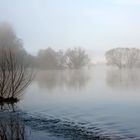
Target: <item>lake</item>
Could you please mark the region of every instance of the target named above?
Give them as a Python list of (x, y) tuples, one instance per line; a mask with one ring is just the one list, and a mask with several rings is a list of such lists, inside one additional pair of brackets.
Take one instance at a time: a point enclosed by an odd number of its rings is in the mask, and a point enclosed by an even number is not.
[[(30, 86), (26, 91), (22, 99), (16, 106), (16, 111), (12, 114), (12, 118), (16, 119), (17, 115), (24, 122), (27, 133), (27, 139), (32, 140), (30, 139), (39, 140), (37, 139), (46, 140), (95, 140), (106, 140), (110, 139), (115, 140), (119, 139), (134, 140), (140, 140), (140, 91), (140, 70), (138, 69), (127, 70), (125, 69), (120, 70), (116, 68), (111, 67), (102, 65), (98, 65), (88, 69), (87, 68), (80, 70), (57, 70), (39, 71), (36, 76), (36, 77)], [(1, 120), (5, 121), (5, 117), (9, 112), (5, 111), (1, 111), (0, 114)]]

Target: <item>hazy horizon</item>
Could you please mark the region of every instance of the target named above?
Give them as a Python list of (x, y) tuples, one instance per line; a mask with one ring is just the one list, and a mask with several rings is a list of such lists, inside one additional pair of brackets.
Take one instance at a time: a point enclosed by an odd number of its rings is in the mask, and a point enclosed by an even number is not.
[(77, 140), (140, 140), (140, 48), (140, 0), (12, 0), (0, 0), (0, 140)]
[(140, 48), (139, 35), (140, 37), (140, 26), (139, 28), (140, 21), (139, 17), (140, 11), (140, 0), (105, 0), (107, 1), (99, 0), (79, 0), (75, 1), (73, 0), (69, 1), (61, 0), (40, 0), (32, 1), (34, 0), (26, 1), (28, 0), (20, 1), (17, 0), (13, 1), (4, 0), (6, 1), (1, 1), (0, 10), (0, 22), (7, 22), (11, 24), (16, 32), (18, 37), (22, 39), (24, 46), (27, 51), (33, 55), (36, 55), (39, 49), (44, 49), (48, 47), (52, 47), (54, 49), (65, 49), (79, 46), (85, 49), (89, 52), (92, 57), (98, 60), (102, 60), (105, 52), (109, 49), (119, 47), (133, 47)]

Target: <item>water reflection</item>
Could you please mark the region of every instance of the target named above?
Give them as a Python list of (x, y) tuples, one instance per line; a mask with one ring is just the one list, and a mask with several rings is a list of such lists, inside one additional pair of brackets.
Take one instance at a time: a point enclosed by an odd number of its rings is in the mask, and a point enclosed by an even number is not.
[(55, 71), (55, 70), (53, 71), (47, 71), (39, 72), (37, 77), (37, 81), (41, 89), (42, 88), (47, 88), (48, 90), (52, 90), (58, 88), (64, 88), (77, 89), (81, 89), (85, 88), (88, 82), (89, 82), (90, 76), (88, 72), (89, 71), (83, 70), (61, 70)]
[(117, 88), (125, 88), (123, 89), (130, 88), (140, 88), (140, 74), (138, 69), (130, 69), (132, 70), (125, 69), (119, 70), (121, 69), (109, 69), (111, 70), (107, 70), (107, 75), (106, 79), (107, 83), (110, 87)]
[(26, 131), (25, 126), (23, 122), (19, 116), (15, 114), (10, 113), (8, 114), (2, 113), (4, 114), (0, 114), (0, 140), (26, 140)]
[(9, 111), (13, 111), (13, 113), (16, 109), (16, 104), (14, 103), (0, 103), (0, 111), (4, 111), (8, 110)]

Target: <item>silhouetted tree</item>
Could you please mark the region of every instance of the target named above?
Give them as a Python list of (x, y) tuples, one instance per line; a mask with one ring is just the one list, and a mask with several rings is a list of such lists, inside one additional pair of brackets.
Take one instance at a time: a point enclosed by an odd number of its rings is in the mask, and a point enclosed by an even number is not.
[[(31, 83), (33, 76), (33, 71), (26, 65), (25, 65), (24, 61), (24, 57), (18, 55), (18, 54), (16, 51), (16, 49), (14, 49), (3, 47), (5, 48), (1, 48), (0, 53), (0, 100), (2, 101), (9, 102), (14, 101), (18, 101), (19, 97), (22, 95), (22, 91)], [(20, 60), (20, 64), (19, 62)]]
[(68, 49), (66, 52), (66, 66), (67, 64), (68, 68), (73, 69), (78, 69), (88, 64), (89, 60), (89, 58), (85, 51), (86, 50), (84, 50), (80, 48), (75, 48), (73, 49)]
[(32, 80), (33, 76), (33, 71), (32, 73), (31, 67), (29, 70), (29, 65), (27, 65), (27, 54), (23, 47), (20, 39), (18, 39), (15, 33), (9, 24), (0, 24), (0, 99), (1, 103), (3, 101), (7, 102), (12, 101), (17, 101), (23, 90), (29, 85)]
[(106, 52), (106, 56), (107, 64), (112, 65), (114, 65), (120, 68), (126, 67), (127, 68), (131, 68), (135, 67), (139, 64), (140, 60), (140, 49), (134, 48), (114, 48), (116, 49), (112, 49)]

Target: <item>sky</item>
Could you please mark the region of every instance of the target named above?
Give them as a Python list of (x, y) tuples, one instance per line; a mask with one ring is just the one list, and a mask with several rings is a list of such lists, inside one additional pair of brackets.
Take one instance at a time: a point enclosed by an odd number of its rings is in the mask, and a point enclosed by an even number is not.
[(64, 49), (75, 47), (81, 47), (87, 50), (91, 54), (93, 54), (98, 57), (98, 59), (102, 58), (103, 54), (109, 49), (117, 47), (135, 47), (140, 48), (140, 0), (0, 0), (0, 22), (7, 22), (11, 24), (16, 32), (18, 37), (22, 39), (25, 48), (30, 54), (36, 55), (39, 49), (43, 49), (49, 47), (56, 49)]

